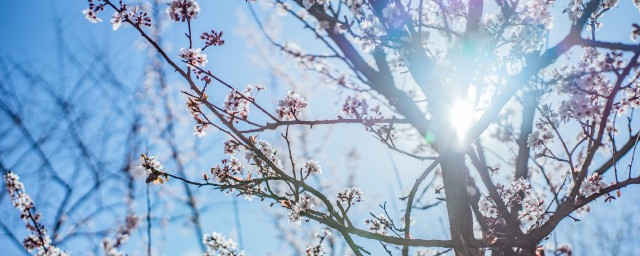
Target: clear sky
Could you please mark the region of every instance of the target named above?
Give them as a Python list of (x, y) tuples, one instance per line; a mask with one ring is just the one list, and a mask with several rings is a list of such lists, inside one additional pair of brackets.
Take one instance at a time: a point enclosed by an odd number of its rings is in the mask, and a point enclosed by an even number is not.
[[(22, 64), (52, 79), (77, 75), (74, 71), (59, 67), (57, 60), (59, 47), (67, 48), (82, 62), (91, 63), (95, 56), (100, 56), (121, 64), (114, 70), (131, 87), (141, 86), (141, 77), (147, 56), (138, 46), (144, 44), (137, 33), (125, 25), (118, 31), (112, 31), (108, 21), (111, 11), (102, 14), (103, 23), (93, 24), (87, 21), (81, 11), (87, 7), (86, 1), (4, 1), (0, 10), (0, 58)], [(265, 102), (279, 97), (287, 91), (280, 81), (275, 81), (268, 71), (255, 65), (251, 55), (256, 49), (248, 49), (246, 37), (240, 34), (252, 20), (244, 21), (241, 17), (250, 15), (244, 0), (210, 0), (199, 1), (203, 11), (193, 28), (194, 31), (224, 31), (225, 46), (208, 51), (209, 59), (208, 67), (226, 81), (239, 87), (251, 83), (262, 83), (272, 87), (265, 95)], [(323, 149), (336, 148), (343, 152), (355, 147), (367, 149), (364, 162), (360, 162), (355, 171), (364, 185), (370, 210), (377, 210), (376, 205), (386, 200), (395, 208), (394, 202), (388, 194), (398, 194), (402, 189), (397, 183), (407, 186), (428, 163), (414, 163), (399, 155), (387, 153), (384, 146), (376, 142), (368, 135), (362, 135), (362, 127), (339, 127), (333, 129), (313, 128), (313, 134), (319, 139), (324, 134), (331, 134), (321, 150), (323, 159), (329, 162), (340, 154)], [(272, 221), (266, 211), (274, 211), (263, 203), (239, 201), (244, 248), (252, 255), (261, 255), (268, 252), (278, 253), (284, 247), (274, 235)], [(203, 216), (204, 232), (218, 231), (232, 237), (237, 237), (231, 197), (200, 190), (200, 199), (213, 203)], [(606, 16), (601, 39), (613, 39), (629, 43), (630, 21), (640, 22), (640, 15), (630, 1), (622, 1), (615, 16)], [(180, 227), (185, 222), (178, 222), (167, 227), (165, 235), (154, 237), (165, 248), (164, 255), (189, 255), (198, 250), (197, 244), (200, 240)], [(308, 97), (315, 117), (332, 118), (340, 112), (336, 109), (327, 113), (327, 106), (335, 107), (333, 101), (327, 101), (330, 92), (326, 90), (315, 90), (301, 80), (300, 88), (310, 93)], [(195, 146), (204, 152), (197, 164), (191, 165), (193, 173), (198, 173), (214, 161), (207, 161), (207, 157), (218, 160), (223, 157), (219, 150), (223, 136), (214, 133)], [(178, 49), (186, 46), (183, 24), (172, 24), (164, 31), (165, 49), (177, 59)], [(314, 44), (312, 35), (299, 33), (300, 25), (284, 21), (282, 34), (289, 34), (288, 39), (298, 40), (302, 44)], [(563, 234), (571, 240), (596, 241), (592, 238), (582, 239), (580, 232), (590, 233), (594, 230), (578, 231), (565, 220), (562, 225)], [(603, 222), (598, 216), (606, 216), (607, 208), (603, 208), (586, 217), (581, 224)], [(446, 238), (441, 231), (448, 229), (439, 223), (424, 224), (433, 226), (429, 233), (429, 238)], [(1, 217), (17, 219), (16, 212), (4, 201), (0, 206)], [(0, 238), (0, 255), (10, 255), (15, 252), (9, 242)], [(142, 234), (138, 233), (128, 248), (142, 252)], [(618, 200), (635, 206), (638, 201), (631, 198), (637, 189)], [(391, 156), (401, 173), (399, 183), (392, 171)], [(57, 32), (61, 28), (64, 44), (60, 46)], [(551, 34), (551, 42), (558, 41), (560, 34)], [(343, 175), (345, 171), (334, 167), (332, 172)], [(336, 160), (329, 166), (339, 166), (344, 163)], [(170, 76), (170, 83), (179, 83), (175, 76)], [(632, 215), (631, 223), (637, 223), (638, 216)], [(623, 209), (618, 216), (626, 215), (628, 210)], [(77, 254), (84, 254), (69, 247), (70, 251)], [(28, 90), (31, 86), (26, 82), (23, 89)], [(364, 218), (367, 212), (359, 212), (360, 217)], [(558, 6), (556, 15), (562, 15)], [(184, 109), (181, 102), (176, 108)], [(381, 249), (374, 245), (373, 252)], [(145, 206), (141, 200), (137, 206)], [(557, 5), (566, 5), (565, 0)], [(433, 214), (439, 219), (443, 215)], [(19, 220), (10, 222), (17, 224)]]
[[(81, 11), (86, 8), (86, 1), (8, 1), (0, 11), (0, 33), (6, 36), (0, 43), (0, 57), (21, 64), (42, 75), (55, 81), (64, 76), (71, 80), (78, 75), (73, 65), (67, 63), (65, 67), (58, 67), (59, 47), (65, 47), (82, 63), (92, 63), (97, 56), (120, 64), (114, 68), (125, 84), (133, 88), (141, 86), (141, 77), (147, 56), (138, 46), (147, 44), (127, 25), (114, 32), (108, 22), (110, 11), (101, 14), (102, 23), (94, 24), (87, 21)], [(239, 87), (251, 83), (261, 83), (271, 86), (264, 96), (267, 103), (285, 94), (287, 89), (265, 71), (252, 63), (251, 49), (247, 48), (246, 37), (241, 34), (247, 24), (253, 24), (244, 1), (199, 1), (203, 12), (193, 27), (193, 31), (207, 31), (211, 29), (224, 32), (225, 46), (208, 51), (210, 68), (228, 82)], [(348, 170), (358, 173), (357, 179), (369, 178), (382, 183), (369, 182), (362, 187), (366, 190), (370, 208), (376, 211), (377, 204), (389, 199), (389, 193), (397, 194), (401, 191), (393, 173), (388, 171), (392, 166), (384, 146), (376, 142), (368, 135), (362, 133), (363, 127), (337, 127), (333, 132), (321, 127), (312, 130), (321, 139), (327, 132), (331, 137), (323, 144), (344, 151), (357, 147), (368, 148), (366, 158), (379, 159), (358, 163), (358, 170)], [(244, 249), (253, 255), (282, 251), (283, 245), (276, 236), (271, 215), (263, 213), (273, 210), (264, 204), (239, 200)], [(207, 200), (208, 209), (203, 216), (204, 232), (217, 231), (237, 238), (235, 219), (230, 197), (200, 189), (201, 200)], [(191, 231), (180, 228), (186, 221), (178, 221), (172, 226), (161, 229), (166, 234), (153, 236), (164, 251), (164, 255), (190, 255), (199, 250), (200, 238), (195, 238)], [(184, 24), (171, 24), (164, 33), (165, 49), (175, 58), (180, 47), (185, 47)], [(320, 118), (334, 118), (340, 111), (333, 105), (334, 101), (323, 102), (323, 97), (330, 96), (331, 92), (326, 90), (317, 95), (306, 95), (308, 100), (313, 103), (312, 109), (336, 108), (332, 111), (318, 111), (314, 115)], [(199, 147), (205, 156), (211, 156), (217, 161), (223, 157), (219, 152), (219, 146), (224, 137), (214, 133), (207, 137)], [(405, 164), (405, 157), (393, 154), (394, 159), (403, 173), (404, 184), (408, 184), (416, 172), (424, 168), (426, 164)], [(127, 246), (135, 254), (144, 251), (142, 235), (140, 231)], [(11, 224), (21, 227), (15, 211), (4, 202), (2, 206), (3, 216), (13, 216)], [(293, 34), (289, 37), (301, 43), (301, 38), (307, 38), (302, 43), (315, 44), (308, 34)], [(329, 162), (321, 160), (325, 167), (325, 172), (343, 175), (346, 170), (331, 168)], [(0, 252), (15, 252), (15, 247), (0, 239)], [(190, 170), (195, 173), (205, 170), (212, 161), (200, 161), (200, 170)], [(321, 153), (327, 158), (334, 158), (338, 153), (325, 152), (321, 147)], [(358, 219), (366, 218), (367, 212), (354, 212)], [(301, 84), (301, 90), (315, 92), (307, 85)], [(45, 212), (53, 210), (44, 205), (40, 210)], [(62, 38), (57, 38), (57, 29), (62, 29)], [(285, 28), (291, 27), (300, 28), (295, 24), (291, 25), (284, 23)], [(170, 76), (172, 82), (181, 84), (174, 76)], [(332, 164), (339, 167), (343, 162), (337, 160)], [(38, 185), (27, 182), (27, 189)], [(145, 203), (141, 201), (136, 204), (142, 209)], [(32, 90), (26, 82), (23, 90)], [(69, 244), (67, 248), (76, 253), (73, 249), (74, 244)], [(182, 104), (175, 107), (183, 110)], [(181, 187), (176, 183), (172, 183), (177, 188)], [(161, 156), (162, 152), (152, 152)], [(25, 17), (24, 10), (29, 10)]]

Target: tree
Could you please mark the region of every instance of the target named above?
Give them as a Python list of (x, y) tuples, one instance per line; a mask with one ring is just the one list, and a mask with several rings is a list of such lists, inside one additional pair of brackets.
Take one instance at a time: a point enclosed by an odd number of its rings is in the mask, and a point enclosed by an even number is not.
[[(563, 220), (576, 220), (596, 199), (609, 204), (600, 207), (614, 207), (624, 188), (640, 182), (634, 163), (639, 136), (636, 109), (640, 104), (639, 60), (640, 44), (624, 42), (630, 33), (632, 41), (640, 35), (640, 26), (621, 16), (616, 18), (629, 26), (607, 33), (601, 22), (617, 12), (628, 14), (630, 8), (618, 7), (618, 1), (572, 1), (567, 5), (546, 1), (486, 1), (317, 0), (273, 1), (272, 6), (304, 26), (305, 35), (312, 35), (307, 51), (292, 43), (280, 43), (268, 30), (250, 2), (248, 9), (269, 44), (297, 62), (300, 73), (314, 73), (336, 89), (333, 100), (342, 99), (340, 115), (306, 118), (314, 104), (295, 91), (289, 91), (273, 107), (261, 97), (266, 87), (255, 83), (242, 87), (227, 82), (222, 75), (208, 69), (222, 63), (210, 61), (204, 52), (225, 47), (223, 32), (214, 30), (201, 32), (191, 29), (206, 12), (195, 0), (172, 0), (167, 7), (167, 17), (185, 29), (186, 43), (175, 56), (162, 47), (150, 26), (155, 25), (147, 11), (121, 2), (89, 0), (89, 7), (82, 13), (94, 24), (113, 11), (111, 22), (115, 31), (125, 23), (137, 31), (189, 88), (182, 91), (188, 110), (195, 122), (194, 134), (201, 138), (215, 132), (227, 136), (222, 148), (227, 157), (197, 178), (188, 176), (181, 168), (163, 168), (163, 160), (143, 153), (139, 159), (150, 183), (180, 182), (186, 189), (211, 188), (286, 209), (288, 221), (299, 224), (318, 223), (337, 233), (355, 255), (369, 254), (371, 249), (359, 242), (361, 238), (377, 241), (388, 254), (431, 253), (420, 248), (443, 248), (433, 254), (478, 255), (517, 255), (572, 254), (569, 246), (541, 247)], [(392, 196), (391, 202), (400, 201), (404, 206), (398, 219), (384, 201), (362, 222), (353, 218), (355, 210), (365, 206), (367, 192), (357, 184), (333, 192), (322, 181), (336, 181), (322, 175), (325, 165), (298, 147), (305, 142), (292, 134), (320, 126), (361, 126), (390, 151), (426, 165), (412, 180), (407, 193)], [(448, 239), (419, 237), (421, 227), (413, 223), (431, 223), (435, 219), (416, 219), (416, 210), (441, 209), (447, 215)], [(243, 254), (234, 243), (218, 233), (209, 236), (198, 230), (208, 254)], [(330, 232), (318, 233), (319, 241), (305, 248), (308, 255), (323, 255)], [(273, 69), (275, 75), (286, 77), (291, 73)], [(170, 158), (180, 159), (180, 152), (173, 150)], [(292, 84), (309, 83), (293, 80)]]

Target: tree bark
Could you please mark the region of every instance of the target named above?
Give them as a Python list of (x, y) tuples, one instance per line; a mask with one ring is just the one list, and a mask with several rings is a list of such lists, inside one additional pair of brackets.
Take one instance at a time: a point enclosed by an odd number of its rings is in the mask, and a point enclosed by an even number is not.
[[(464, 244), (474, 239), (473, 230), (473, 221), (471, 209), (469, 205), (469, 197), (467, 189), (467, 171), (465, 163), (465, 152), (456, 146), (459, 144), (455, 130), (451, 129), (442, 129), (439, 137), (441, 164), (448, 216), (450, 227), (451, 239), (460, 241)], [(456, 255), (481, 255), (478, 249), (465, 248), (464, 246), (459, 248), (454, 248)], [(444, 141), (444, 138), (455, 138), (451, 141)]]

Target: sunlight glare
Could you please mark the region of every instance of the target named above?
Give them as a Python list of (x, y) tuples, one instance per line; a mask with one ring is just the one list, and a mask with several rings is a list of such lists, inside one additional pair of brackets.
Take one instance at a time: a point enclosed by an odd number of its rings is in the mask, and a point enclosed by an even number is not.
[(458, 137), (460, 141), (464, 140), (465, 133), (466, 133), (469, 127), (472, 123), (475, 115), (474, 114), (475, 111), (473, 105), (467, 100), (457, 100), (454, 104), (450, 114), (450, 119), (451, 123), (456, 130)]

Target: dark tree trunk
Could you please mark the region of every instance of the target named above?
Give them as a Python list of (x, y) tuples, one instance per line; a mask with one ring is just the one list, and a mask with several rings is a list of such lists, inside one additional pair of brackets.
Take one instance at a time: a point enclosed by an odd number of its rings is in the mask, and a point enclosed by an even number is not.
[[(442, 129), (439, 137), (441, 164), (447, 209), (451, 235), (451, 239), (461, 241), (463, 245), (474, 239), (473, 230), (473, 223), (472, 212), (469, 203), (469, 197), (467, 189), (467, 170), (465, 164), (465, 152), (458, 147), (459, 143), (454, 129)], [(459, 248), (455, 248), (455, 255), (481, 255), (478, 249), (465, 248), (464, 246)], [(443, 138), (451, 138), (452, 140), (443, 141)]]

